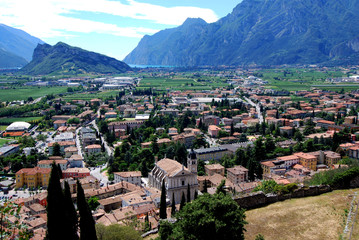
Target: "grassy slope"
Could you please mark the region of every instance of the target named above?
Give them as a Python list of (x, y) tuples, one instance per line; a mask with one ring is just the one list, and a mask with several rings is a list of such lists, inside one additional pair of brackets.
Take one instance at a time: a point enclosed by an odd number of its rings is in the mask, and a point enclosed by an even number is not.
[(6, 101), (23, 100), (27, 100), (30, 96), (34, 99), (38, 98), (39, 97), (44, 96), (48, 94), (56, 94), (63, 93), (67, 92), (67, 87), (21, 87), (23, 88), (9, 89), (0, 89), (0, 101)]
[[(246, 235), (246, 239), (251, 240), (259, 233), (263, 234), (266, 240), (279, 240), (283, 239), (300, 240), (304, 239), (308, 240), (325, 239), (338, 239), (342, 233), (344, 228), (344, 221), (346, 221), (346, 217), (344, 217), (345, 209), (349, 209), (352, 198), (352, 194), (359, 189), (353, 189), (351, 190), (340, 190), (314, 197), (287, 200), (283, 202), (279, 202), (265, 207), (247, 211), (246, 214), (246, 219), (249, 224), (246, 227), (247, 231)], [(355, 228), (352, 239), (359, 239), (359, 230), (358, 219), (357, 215)]]

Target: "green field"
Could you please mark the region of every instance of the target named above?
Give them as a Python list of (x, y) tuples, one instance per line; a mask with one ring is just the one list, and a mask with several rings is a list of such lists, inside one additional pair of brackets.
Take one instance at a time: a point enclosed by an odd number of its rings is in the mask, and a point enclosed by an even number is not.
[(163, 90), (170, 88), (178, 90), (208, 90), (219, 87), (225, 87), (229, 85), (220, 78), (200, 77), (199, 79), (195, 78), (188, 77), (182, 77), (166, 78), (158, 77), (156, 78), (146, 78), (142, 79), (139, 85), (139, 88), (154, 88), (158, 89)]
[(27, 100), (30, 96), (34, 99), (50, 94), (58, 94), (67, 92), (67, 87), (15, 87), (17, 88), (1, 89), (0, 90), (0, 101), (6, 101), (23, 100)]
[[(268, 81), (270, 83), (265, 87), (280, 90), (284, 89), (289, 91), (304, 90), (309, 90), (314, 85), (324, 85), (327, 78), (344, 77), (346, 75), (340, 71), (318, 71), (307, 69), (270, 69), (266, 70), (261, 70), (256, 72), (255, 75), (263, 79)], [(344, 87), (345, 90), (352, 90), (352, 88), (348, 88)], [(336, 91), (334, 87), (330, 89)]]
[(5, 131), (7, 127), (7, 124), (6, 126), (4, 125), (0, 125), (0, 131)]
[(106, 91), (95, 93), (77, 93), (69, 95), (64, 96), (63, 99), (68, 100), (83, 100), (88, 101), (96, 98), (103, 99), (113, 96), (111, 97), (115, 97), (119, 92), (119, 90), (112, 90), (110, 91)]
[[(19, 121), (28, 122), (36, 120), (39, 120), (43, 118), (41, 117), (23, 117), (21, 118), (0, 118), (0, 123), (3, 124), (8, 124), (10, 125), (11, 123)], [(7, 127), (6, 125), (5, 129)], [(0, 127), (2, 127), (1, 125)]]

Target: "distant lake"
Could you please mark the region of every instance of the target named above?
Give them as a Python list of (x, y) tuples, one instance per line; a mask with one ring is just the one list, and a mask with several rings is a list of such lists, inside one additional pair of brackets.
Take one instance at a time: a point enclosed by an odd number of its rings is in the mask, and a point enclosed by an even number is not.
[(173, 66), (159, 65), (141, 65), (129, 64), (130, 67), (135, 68), (174, 68), (177, 66)]

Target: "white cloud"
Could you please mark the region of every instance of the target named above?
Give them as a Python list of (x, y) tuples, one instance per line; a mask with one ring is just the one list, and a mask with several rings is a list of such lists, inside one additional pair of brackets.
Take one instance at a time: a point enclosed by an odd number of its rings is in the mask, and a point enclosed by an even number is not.
[(99, 13), (144, 20), (156, 23), (170, 25), (180, 25), (189, 17), (200, 17), (209, 22), (215, 22), (218, 18), (212, 10), (193, 7), (172, 7), (170, 8), (146, 3), (142, 3), (132, 0), (127, 0), (126, 4), (119, 1), (103, 0), (38, 0), (34, 1), (24, 0), (1, 0), (0, 5), (0, 22), (11, 26), (18, 27), (40, 38), (58, 37), (60, 36), (67, 37), (81, 33), (90, 33), (94, 32), (129, 37), (139, 38), (146, 34), (153, 34), (159, 30), (140, 27), (121, 27), (116, 24), (105, 23), (98, 20), (88, 20), (77, 18), (72, 13), (71, 17), (65, 15), (68, 13), (81, 12)]

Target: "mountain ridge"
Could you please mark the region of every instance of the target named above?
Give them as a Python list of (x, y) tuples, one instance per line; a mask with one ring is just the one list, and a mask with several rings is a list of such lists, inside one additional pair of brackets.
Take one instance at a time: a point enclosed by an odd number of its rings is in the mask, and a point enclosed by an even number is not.
[(52, 46), (48, 44), (40, 44), (35, 48), (32, 61), (19, 71), (23, 74), (37, 75), (58, 74), (100, 73), (102, 74), (121, 73), (131, 70), (131, 69), (127, 64), (115, 59), (101, 54), (89, 51), (76, 47), (74, 47), (62, 42), (58, 42), (56, 45)]
[(123, 60), (129, 64), (156, 65), (194, 66), (209, 65), (247, 65), (251, 64), (266, 65), (297, 64), (311, 64), (355, 61), (359, 56), (358, 40), (359, 32), (359, 25), (355, 23), (359, 21), (359, 0), (315, 0), (244, 0), (234, 8), (232, 12), (226, 16), (213, 23), (200, 24), (192, 23), (193, 29), (188, 26), (188, 22), (178, 27), (161, 31), (151, 36), (144, 37), (133, 51)]

